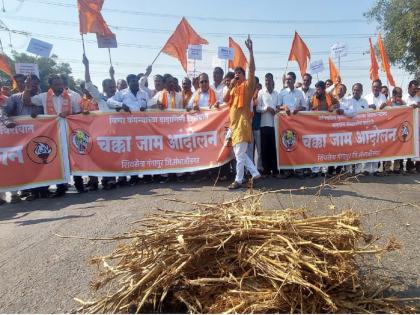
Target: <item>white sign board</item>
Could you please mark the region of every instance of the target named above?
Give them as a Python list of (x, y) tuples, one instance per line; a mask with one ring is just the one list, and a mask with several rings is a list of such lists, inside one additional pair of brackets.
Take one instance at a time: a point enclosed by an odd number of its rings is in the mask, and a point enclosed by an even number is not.
[(15, 67), (16, 74), (22, 74), (26, 76), (30, 74), (35, 74), (39, 79), (39, 69), (37, 64), (29, 63), (17, 63), (16, 62)]
[(189, 45), (188, 48), (188, 59), (197, 60), (202, 60), (202, 46), (200, 45)]
[(218, 58), (221, 59), (233, 60), (234, 58), (234, 52), (233, 48), (227, 47), (218, 47)]
[(117, 35), (113, 34), (110, 36), (102, 36), (98, 34), (96, 34), (97, 36), (97, 40), (98, 48), (116, 48), (118, 47), (117, 43), (116, 36)]
[(339, 58), (347, 56), (347, 47), (345, 44), (339, 43), (335, 43), (335, 44), (331, 46), (330, 51), (331, 49), (331, 56), (336, 59)]
[(38, 55), (42, 57), (48, 58), (50, 55), (53, 45), (49, 43), (33, 38), (31, 38), (27, 50), (29, 52)]
[(311, 74), (314, 74), (319, 73), (324, 71), (324, 67), (323, 62), (322, 60), (315, 60), (310, 63), (310, 70)]

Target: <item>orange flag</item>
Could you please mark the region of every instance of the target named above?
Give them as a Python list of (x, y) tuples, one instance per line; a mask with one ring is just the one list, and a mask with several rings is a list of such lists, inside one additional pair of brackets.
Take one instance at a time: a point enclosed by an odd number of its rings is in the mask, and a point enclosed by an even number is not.
[(198, 35), (188, 22), (184, 16), (174, 32), (168, 40), (164, 46), (161, 51), (165, 53), (178, 59), (180, 62), (186, 73), (187, 71), (187, 53), (188, 45), (195, 45), (208, 44), (207, 40), (204, 39)]
[(233, 48), (234, 54), (234, 58), (233, 60), (229, 60), (228, 65), (229, 68), (233, 69), (236, 67), (241, 67), (245, 70), (247, 67), (248, 62), (239, 44), (234, 41), (230, 36), (229, 38), (229, 48)]
[(383, 43), (379, 32), (378, 34), (378, 47), (381, 59), (382, 67), (385, 72), (387, 77), (387, 81), (388, 81), (390, 85), (395, 87), (395, 82), (391, 73), (390, 66), (387, 54), (383, 45)]
[(377, 62), (374, 50), (371, 39), (369, 37), (370, 49), (371, 64), (370, 69), (370, 79), (373, 81), (379, 79), (379, 75), (378, 72), (379, 68)]
[(13, 74), (5, 56), (0, 54), (0, 71), (4, 72), (6, 75), (10, 77), (12, 84), (12, 89), (15, 89), (16, 87), (16, 82), (14, 81)]
[(340, 75), (340, 74), (333, 61), (331, 57), (329, 57), (329, 64), (330, 78), (334, 83), (337, 82), (338, 78)]
[(102, 36), (109, 36), (113, 35), (113, 34), (108, 27), (100, 12), (102, 8), (104, 0), (78, 0), (78, 4), (80, 27), (80, 34), (94, 33), (98, 34)]
[(298, 62), (302, 77), (306, 72), (308, 60), (310, 59), (310, 52), (307, 46), (295, 30), (294, 40), (293, 38), (293, 40), (291, 50), (288, 59), (288, 61), (292, 61), (294, 60)]

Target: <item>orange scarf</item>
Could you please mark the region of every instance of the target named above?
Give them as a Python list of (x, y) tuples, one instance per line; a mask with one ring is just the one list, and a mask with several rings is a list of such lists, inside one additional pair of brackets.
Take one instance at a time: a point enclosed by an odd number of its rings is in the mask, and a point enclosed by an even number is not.
[[(332, 111), (333, 109), (333, 101), (331, 95), (330, 95), (326, 93), (325, 96), (328, 111)], [(320, 101), (315, 94), (312, 98), (312, 110), (317, 111), (320, 106)]]
[(97, 103), (94, 99), (88, 99), (85, 97), (84, 97), (80, 100), (79, 105), (80, 105), (83, 112), (95, 111), (99, 110), (99, 107)]
[(185, 108), (188, 104), (189, 101), (192, 96), (192, 91), (186, 91), (182, 90), (182, 96), (183, 104), (183, 108)]
[(175, 99), (175, 95), (176, 95), (174, 91), (173, 91), (169, 93), (168, 90), (164, 89), (163, 91), (162, 89), (162, 96), (160, 101), (163, 106), (167, 109), (168, 107), (168, 100), (169, 94), (172, 96), (171, 101), (171, 109), (175, 109), (176, 108)]
[(235, 107), (240, 108), (244, 107), (245, 92), (246, 84), (246, 80), (239, 85), (233, 88), (230, 94), (231, 95), (230, 104), (230, 105)]
[[(53, 95), (54, 94), (52, 90), (53, 89), (49, 89), (47, 93), (46, 110), (48, 115), (57, 115), (57, 113), (54, 107), (53, 100), (52, 101)], [(71, 100), (67, 90), (65, 88), (62, 94), (63, 99), (62, 104), (61, 112), (67, 112), (71, 113)]]
[[(209, 108), (216, 103), (216, 96), (214, 90), (211, 88), (209, 88), (208, 92), (209, 96), (208, 101), (208, 106)], [(194, 97), (193, 103), (193, 107), (199, 106), (198, 105), (199, 101), (201, 93), (202, 93), (200, 88), (199, 90), (198, 88), (197, 92)]]

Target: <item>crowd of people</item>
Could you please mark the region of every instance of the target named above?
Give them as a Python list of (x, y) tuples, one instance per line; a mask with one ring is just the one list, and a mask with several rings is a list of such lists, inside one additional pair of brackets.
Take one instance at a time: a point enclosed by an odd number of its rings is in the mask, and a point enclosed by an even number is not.
[[(187, 180), (202, 181), (212, 176), (221, 181), (233, 179), (228, 189), (238, 189), (249, 183), (270, 176), (277, 178), (331, 176), (342, 173), (350, 173), (381, 176), (393, 173), (413, 173), (420, 172), (420, 162), (409, 159), (404, 164), (402, 160), (381, 163), (375, 162), (339, 167), (315, 167), (311, 169), (278, 170), (277, 163), (274, 122), (274, 116), (280, 112), (290, 115), (295, 115), (302, 111), (324, 111), (352, 117), (359, 112), (370, 109), (377, 110), (399, 106), (420, 107), (419, 81), (414, 80), (410, 81), (406, 93), (399, 87), (394, 87), (390, 93), (380, 80), (373, 80), (370, 93), (365, 93), (362, 84), (354, 83), (348, 93), (346, 85), (339, 78), (336, 83), (330, 80), (318, 81), (312, 88), (312, 76), (308, 73), (304, 74), (301, 83), (296, 81), (296, 73), (290, 72), (283, 76), (282, 86), (276, 91), (273, 73), (266, 73), (262, 83), (255, 75), (255, 66), (252, 41), (248, 38), (245, 44), (249, 52), (248, 77), (245, 69), (238, 67), (232, 72), (225, 73), (219, 66), (214, 69), (211, 83), (208, 73), (203, 73), (192, 79), (185, 77), (180, 85), (177, 78), (169, 74), (153, 75), (154, 89), (148, 88), (148, 80), (152, 72), (152, 66), (148, 67), (144, 73), (130, 74), (124, 79), (115, 80), (113, 67), (110, 68), (110, 77), (102, 80), (102, 94), (92, 82), (89, 70), (89, 61), (84, 54), (83, 61), (85, 68), (85, 81), (80, 84), (80, 93), (68, 88), (68, 78), (64, 75), (51, 75), (48, 80), (49, 90), (40, 92), (40, 79), (35, 75), (24, 76), (19, 74), (15, 75), (16, 90), (11, 90), (6, 87), (1, 88), (0, 105), (0, 123), (9, 128), (14, 128), (17, 123), (13, 117), (27, 115), (34, 117), (45, 114), (57, 115), (65, 119), (68, 115), (87, 114), (92, 111), (110, 112), (115, 111), (122, 111), (130, 113), (155, 109), (165, 110), (180, 109), (191, 111), (229, 106), (230, 128), (226, 137), (232, 144), (235, 160), (216, 170), (210, 170), (186, 174), (170, 174), (154, 176), (107, 177), (101, 179), (102, 189), (112, 189), (118, 187), (152, 182), (167, 183), (172, 180), (181, 181)], [(68, 188), (68, 184), (59, 184), (54, 192), (50, 192), (49, 187), (41, 187), (20, 192), (11, 192), (11, 203), (40, 198), (64, 196)], [(99, 189), (99, 178), (90, 176), (86, 184), (81, 176), (73, 176), (73, 182), (78, 193)], [(5, 193), (0, 195), (0, 204), (5, 203)]]

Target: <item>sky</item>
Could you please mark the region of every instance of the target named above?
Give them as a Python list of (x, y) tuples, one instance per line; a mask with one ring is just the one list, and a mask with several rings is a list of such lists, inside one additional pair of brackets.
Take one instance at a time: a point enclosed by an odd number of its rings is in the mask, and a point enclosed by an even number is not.
[[(111, 50), (111, 55), (117, 78), (125, 78), (127, 74), (144, 72), (162, 48), (184, 15), (191, 25), (210, 45), (203, 45), (203, 60), (189, 63), (189, 71), (212, 73), (213, 66), (219, 64), (224, 68), (225, 63), (216, 57), (218, 46), (228, 46), (229, 35), (241, 45), (244, 52), (248, 55), (244, 42), (249, 33), (254, 44), (254, 52), (256, 67), (256, 75), (263, 79), (265, 73), (270, 72), (274, 74), (276, 86), (280, 86), (281, 78), (287, 67), (287, 71), (295, 71), (300, 82), (300, 73), (296, 61), (287, 62), (294, 32), (298, 32), (311, 51), (311, 61), (322, 60), (325, 70), (313, 77), (313, 85), (318, 80), (324, 80), (329, 77), (328, 62), (331, 46), (336, 43), (342, 43), (347, 46), (348, 54), (340, 59), (340, 69), (343, 82), (349, 87), (356, 82), (362, 82), (365, 93), (370, 92), (369, 68), (370, 64), (368, 37), (376, 44), (377, 22), (370, 22), (362, 15), (376, 2), (368, 0), (354, 0), (350, 1), (330, 0), (271, 1), (267, 0), (217, 0), (207, 1), (185, 0), (180, 1), (160, 0), (105, 0), (102, 15), (112, 31), (116, 34), (119, 47)], [(52, 53), (58, 55), (58, 61), (69, 63), (75, 78), (84, 78), (84, 68), (82, 62), (82, 48), (76, 0), (3, 0), (5, 12), (0, 11), (0, 21), (10, 30), (27, 32), (22, 35), (15, 32), (0, 31), (0, 37), (4, 51), (7, 55), (13, 49), (19, 52), (25, 52), (31, 37), (54, 44)], [(108, 49), (98, 49), (95, 34), (86, 34), (85, 39), (87, 56), (90, 60), (92, 81), (99, 86), (102, 80), (108, 76), (109, 63)], [(186, 74), (177, 59), (161, 53), (154, 65), (152, 74), (171, 73), (181, 81)], [(402, 69), (391, 67), (396, 84), (405, 88), (412, 77)], [(380, 72), (380, 78), (386, 83), (385, 73)], [(149, 80), (149, 84), (153, 87), (153, 80)]]

